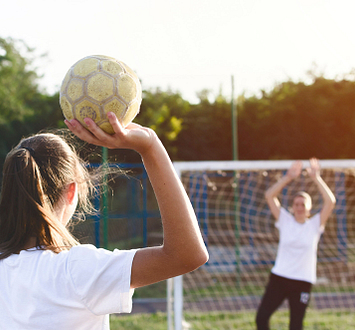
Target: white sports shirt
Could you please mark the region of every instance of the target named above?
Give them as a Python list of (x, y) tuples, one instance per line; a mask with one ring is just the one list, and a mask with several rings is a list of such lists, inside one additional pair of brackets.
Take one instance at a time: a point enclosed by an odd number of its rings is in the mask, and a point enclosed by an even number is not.
[(109, 330), (109, 313), (131, 313), (133, 291), (130, 287), (131, 267), (136, 250), (121, 251), (117, 250), (111, 251), (96, 248), (92, 245), (80, 245), (58, 254), (48, 251), (33, 249), (26, 250), (0, 261), (0, 329), (23, 330), (61, 330), (65, 329), (78, 330)]
[(275, 225), (278, 229), (280, 234), (278, 249), (275, 264), (271, 272), (277, 275), (290, 279), (299, 280), (309, 282), (314, 284), (316, 280), (317, 250), (320, 237), (324, 230), (324, 229), (320, 224), (320, 214), (318, 213), (303, 224), (297, 222), (293, 216), (283, 208), (281, 208), (279, 218)]

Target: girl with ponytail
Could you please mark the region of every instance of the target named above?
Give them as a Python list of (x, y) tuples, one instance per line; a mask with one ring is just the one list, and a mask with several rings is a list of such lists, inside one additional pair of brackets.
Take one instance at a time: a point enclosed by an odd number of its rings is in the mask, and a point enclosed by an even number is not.
[(108, 116), (115, 133), (111, 136), (104, 132), (89, 118), (85, 119), (89, 131), (74, 119), (66, 122), (69, 129), (80, 138), (89, 143), (110, 148), (126, 148), (136, 150), (141, 156), (156, 195), (162, 219), (164, 242), (162, 246), (122, 251), (99, 249), (91, 245), (81, 245), (67, 229), (75, 210), (79, 208), (85, 212), (92, 211), (89, 198), (93, 189), (89, 174), (83, 162), (65, 139), (55, 134), (38, 134), (24, 139), (8, 154), (4, 164), (0, 206), (0, 328), (9, 329), (76, 329), (109, 329), (109, 313), (131, 312), (133, 289), (192, 271), (208, 261), (208, 254), (202, 238), (194, 212), (163, 145), (152, 130), (132, 123), (124, 129), (111, 112)]

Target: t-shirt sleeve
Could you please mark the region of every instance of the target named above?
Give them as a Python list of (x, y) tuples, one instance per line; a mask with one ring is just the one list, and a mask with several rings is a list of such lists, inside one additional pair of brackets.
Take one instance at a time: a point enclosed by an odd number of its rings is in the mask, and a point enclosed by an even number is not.
[(320, 213), (318, 213), (314, 215), (310, 220), (314, 228), (315, 232), (319, 232), (317, 233), (322, 234), (324, 231), (324, 226), (321, 226)]
[(132, 309), (132, 297), (134, 290), (130, 289), (132, 261), (137, 250), (118, 250), (110, 251), (103, 249), (98, 249), (92, 245), (82, 245), (73, 247), (69, 252), (68, 268), (76, 293), (81, 300), (92, 313), (99, 315), (114, 313), (129, 313)]
[(281, 207), (280, 210), (280, 214), (278, 219), (275, 223), (275, 227), (280, 230), (284, 224), (285, 220), (291, 216), (291, 215), (285, 208)]

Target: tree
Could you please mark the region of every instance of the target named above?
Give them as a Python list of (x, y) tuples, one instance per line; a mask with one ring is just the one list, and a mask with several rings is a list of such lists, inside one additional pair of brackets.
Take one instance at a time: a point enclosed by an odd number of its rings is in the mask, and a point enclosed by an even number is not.
[(290, 81), (278, 85), (269, 93), (263, 93), (262, 97), (250, 97), (239, 107), (239, 141), (240, 159), (306, 159), (312, 157), (326, 159), (355, 158), (355, 151), (353, 138), (355, 131), (355, 82), (348, 80), (335, 81), (321, 77), (314, 77), (314, 81), (308, 85), (301, 82), (297, 83)]
[(51, 96), (40, 93), (37, 82), (40, 78), (33, 67), (34, 55), (34, 49), (29, 48), (24, 42), (17, 40), (0, 38), (0, 141), (0, 162), (2, 164), (6, 155), (13, 146), (17, 144), (22, 137), (35, 133), (43, 129), (51, 127), (63, 127), (63, 116), (58, 103), (58, 93)]
[(183, 99), (180, 93), (175, 93), (169, 90), (164, 92), (159, 89), (154, 90), (147, 90), (142, 94), (144, 94), (140, 112), (136, 119), (136, 122), (154, 129), (157, 134), (167, 149), (169, 154), (173, 159), (176, 158), (177, 150), (175, 142), (181, 131), (185, 116), (189, 113), (191, 106), (189, 102)]
[[(6, 39), (0, 38), (0, 49), (3, 54), (0, 58), (0, 123), (2, 124), (14, 120), (22, 120), (27, 115), (31, 114), (32, 110), (29, 106), (29, 102), (38, 92), (38, 87), (36, 82), (38, 78), (37, 74), (31, 67), (32, 62), (29, 56), (34, 51), (22, 42), (11, 39)], [(26, 52), (27, 58), (22, 55), (19, 50), (21, 47)]]
[(232, 143), (231, 108), (230, 103), (220, 95), (215, 99), (214, 103), (210, 103), (205, 92), (200, 94), (200, 103), (196, 105), (191, 105), (191, 111), (186, 114), (182, 120), (182, 129), (175, 142), (178, 160), (232, 160)]

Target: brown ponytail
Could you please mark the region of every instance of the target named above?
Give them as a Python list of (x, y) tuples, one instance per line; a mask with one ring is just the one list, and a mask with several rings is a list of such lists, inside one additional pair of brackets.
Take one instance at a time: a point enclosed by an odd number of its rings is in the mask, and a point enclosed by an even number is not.
[(78, 187), (79, 206), (86, 212), (90, 210), (89, 192), (93, 187), (87, 170), (84, 165), (74, 151), (64, 139), (54, 134), (39, 134), (22, 140), (7, 156), (3, 168), (3, 177), (0, 201), (0, 259), (4, 259), (13, 253), (17, 253), (24, 248), (29, 239), (35, 237), (37, 248), (51, 250), (57, 253), (73, 246), (79, 244), (66, 228), (54, 215), (56, 205), (60, 201), (67, 186), (72, 182), (76, 182)]

